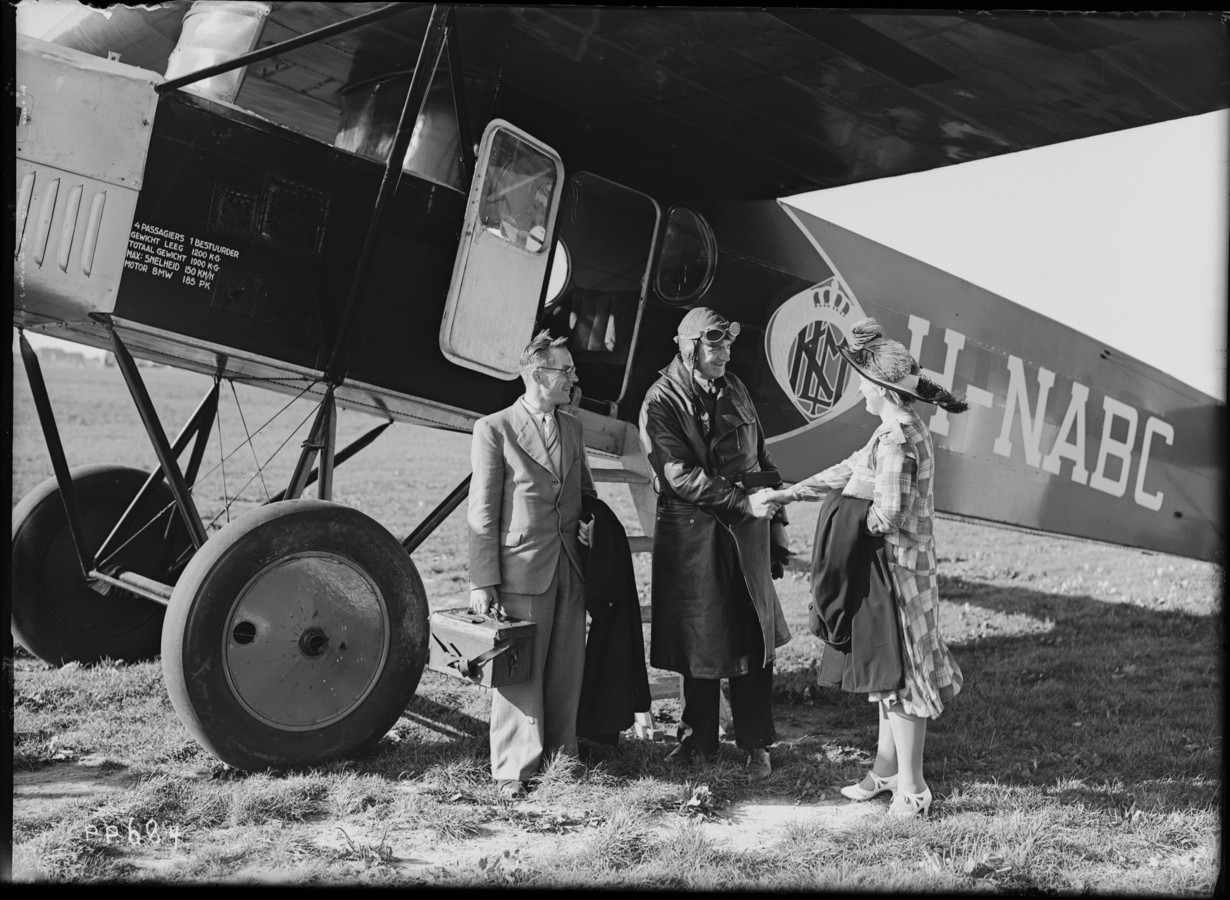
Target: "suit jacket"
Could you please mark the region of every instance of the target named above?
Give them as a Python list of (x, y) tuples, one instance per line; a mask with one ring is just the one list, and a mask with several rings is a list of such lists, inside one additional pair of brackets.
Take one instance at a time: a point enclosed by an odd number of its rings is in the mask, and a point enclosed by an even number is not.
[(585, 497), (584, 512), (594, 514), (590, 548), (581, 550), (586, 562), (586, 608), (591, 620), (585, 656), (584, 672), (577, 724), (578, 736), (599, 737), (622, 731), (633, 724), (636, 712), (650, 710), (651, 700), (645, 658), (639, 599), (630, 549), (625, 531), (617, 515), (601, 499)]
[(577, 536), (583, 492), (596, 495), (584, 448), (583, 427), (577, 418), (562, 408), (557, 412), (562, 472), (557, 473), (548, 455), (539, 427), (520, 399), (507, 408), (475, 422), (471, 451), (472, 474), (468, 506), (469, 559), (471, 588), (495, 586), (502, 591), (526, 594), (542, 594), (549, 586), (563, 552), (582, 579), (584, 575)]

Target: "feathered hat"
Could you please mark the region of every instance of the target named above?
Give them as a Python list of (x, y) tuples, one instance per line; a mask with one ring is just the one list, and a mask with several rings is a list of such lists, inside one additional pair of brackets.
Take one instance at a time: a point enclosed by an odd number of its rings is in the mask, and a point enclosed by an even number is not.
[(968, 404), (963, 396), (953, 394), (921, 374), (919, 365), (901, 343), (883, 337), (879, 324), (873, 317), (853, 323), (847, 343), (839, 349), (842, 354), (862, 376), (875, 383), (921, 401), (939, 406), (948, 412), (959, 413), (968, 410)]

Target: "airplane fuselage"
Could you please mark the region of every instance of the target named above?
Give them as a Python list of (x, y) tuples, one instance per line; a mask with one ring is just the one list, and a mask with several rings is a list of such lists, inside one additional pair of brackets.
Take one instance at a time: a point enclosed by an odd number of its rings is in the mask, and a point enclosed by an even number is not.
[[(489, 296), (531, 295), (530, 313), (511, 323), (515, 343), (544, 327), (571, 335), (588, 421), (635, 422), (643, 393), (674, 354), (674, 328), (689, 307), (708, 304), (744, 325), (729, 367), (751, 388), (774, 458), (789, 481), (804, 478), (861, 447), (872, 427), (837, 348), (852, 321), (871, 315), (908, 347), (930, 377), (968, 397), (972, 411), (957, 419), (939, 411), (925, 415), (938, 451), (937, 508), (953, 514), (1212, 559), (1222, 545), (1219, 434), (1224, 408), (1172, 378), (989, 292), (776, 201), (737, 201), (656, 196), (564, 159), (556, 227), (540, 239), (569, 264), (561, 286), (508, 280)], [(30, 52), (47, 68), (75, 72), (83, 96), (102, 82), (137, 133), (113, 158), (60, 158), (66, 137), (91, 123), (66, 104), (53, 128), (18, 141), (21, 246), (14, 322), (106, 347), (99, 315), (108, 317), (137, 355), (189, 369), (263, 381), (271, 390), (320, 392), (351, 287), (356, 281), (383, 165), (227, 105), (182, 91), (154, 95), (156, 76), (33, 41)], [(421, 424), (458, 429), (512, 401), (521, 388), (516, 377), (457, 363), (440, 344), (460, 246), (475, 229), (465, 192), (406, 171), (375, 231), (336, 395), (341, 404)], [(701, 221), (713, 244), (680, 261), (674, 241), (688, 221), (681, 210)], [(619, 454), (618, 429), (593, 429), (592, 447)], [(23, 90), (39, 92), (37, 76)]]

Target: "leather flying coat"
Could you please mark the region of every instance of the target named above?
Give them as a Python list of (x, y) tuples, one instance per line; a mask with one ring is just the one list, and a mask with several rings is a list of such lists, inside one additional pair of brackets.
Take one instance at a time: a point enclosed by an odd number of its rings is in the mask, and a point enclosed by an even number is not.
[(791, 638), (770, 574), (770, 520), (752, 517), (746, 492), (733, 482), (745, 473), (773, 468), (750, 394), (735, 376), (727, 374), (707, 428), (702, 421), (697, 388), (688, 365), (677, 355), (648, 391), (640, 413), (640, 437), (651, 465), (658, 494), (652, 569), (651, 665), (695, 678), (714, 679), (744, 675), (749, 671), (748, 642), (740, 627), (739, 605), (750, 599), (760, 625), (766, 665), (775, 659), (775, 649)]

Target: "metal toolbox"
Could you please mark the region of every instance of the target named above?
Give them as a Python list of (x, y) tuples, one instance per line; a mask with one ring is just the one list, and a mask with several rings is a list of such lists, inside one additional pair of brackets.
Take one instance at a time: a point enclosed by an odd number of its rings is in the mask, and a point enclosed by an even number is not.
[(463, 608), (434, 611), (429, 621), (431, 639), (427, 668), (489, 687), (500, 687), (525, 681), (530, 677), (535, 626), (533, 622), (506, 617), (499, 618), (474, 614)]

